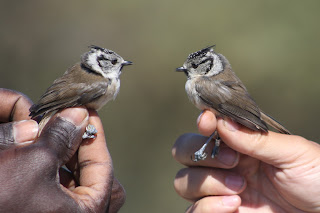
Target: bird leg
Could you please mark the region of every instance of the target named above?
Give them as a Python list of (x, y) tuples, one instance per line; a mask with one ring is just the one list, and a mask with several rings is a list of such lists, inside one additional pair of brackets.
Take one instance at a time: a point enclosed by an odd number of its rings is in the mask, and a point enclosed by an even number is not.
[(218, 132), (215, 140), (215, 144), (211, 155), (211, 158), (213, 158), (218, 155), (219, 151), (220, 145), (221, 140), (218, 134)]
[(199, 150), (194, 153), (194, 157), (193, 161), (196, 162), (200, 160), (202, 160), (206, 159), (207, 155), (204, 151), (207, 146), (212, 140), (214, 136), (216, 136), (214, 149), (213, 150), (211, 157), (213, 158), (218, 154), (220, 142), (220, 137), (219, 139), (217, 131), (214, 131), (214, 134), (213, 132), (205, 143)]
[(91, 139), (96, 138), (97, 131), (94, 125), (89, 124), (86, 128), (86, 130), (82, 137), (84, 139)]

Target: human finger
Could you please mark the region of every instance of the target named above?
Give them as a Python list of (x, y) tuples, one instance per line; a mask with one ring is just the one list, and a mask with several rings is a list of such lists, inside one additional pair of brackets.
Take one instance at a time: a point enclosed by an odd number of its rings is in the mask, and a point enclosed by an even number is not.
[(293, 162), (298, 158), (301, 160), (304, 153), (308, 153), (308, 158), (314, 154), (314, 156), (317, 156), (319, 152), (320, 146), (313, 142), (307, 140), (299, 136), (282, 134), (270, 131), (266, 134), (258, 131), (253, 131), (231, 120), (226, 118), (225, 120), (219, 118), (217, 128), (220, 136), (225, 143), (233, 149), (257, 159), (272, 165), (279, 167), (288, 166), (288, 163)]
[(82, 136), (88, 123), (88, 118), (89, 118), (87, 109), (83, 107), (76, 107), (72, 108), (68, 108), (61, 111), (54, 115), (48, 122), (42, 131), (39, 137), (36, 141), (39, 145), (48, 148), (53, 152), (56, 157), (58, 161), (59, 167), (63, 165), (70, 160), (78, 148), (82, 140)]
[(215, 116), (214, 113), (209, 110), (204, 110), (199, 116), (197, 120), (197, 123), (200, 134), (204, 135), (205, 136), (210, 136), (216, 129), (216, 125), (217, 121)]
[(228, 170), (206, 168), (204, 167), (191, 167), (182, 169), (178, 172), (175, 179), (174, 184), (175, 189), (179, 195), (187, 200), (191, 201), (195, 201), (203, 197), (217, 195), (232, 195), (241, 193), (245, 189), (246, 185), (245, 179), (241, 176)]
[(23, 94), (16, 91), (2, 88), (0, 88), (0, 96), (1, 100), (0, 105), (0, 122), (4, 123), (14, 121), (24, 120), (29, 119), (29, 108), (31, 107), (32, 103), (32, 102), (28, 97)]
[(113, 183), (112, 188), (112, 192), (110, 200), (109, 211), (109, 213), (113, 213), (118, 212), (125, 202), (126, 198), (126, 194), (124, 189), (122, 185), (120, 183), (115, 177)]
[(197, 201), (191, 206), (187, 209), (186, 213), (209, 213), (213, 212), (218, 213), (231, 213), (236, 212), (236, 211), (239, 207), (241, 204), (241, 198), (237, 195), (231, 195), (229, 196), (211, 196), (205, 197)]
[(30, 120), (24, 120), (22, 121), (12, 122), (0, 124), (0, 150), (3, 150), (8, 149), (12, 147), (20, 146), (32, 143), (37, 136), (38, 130), (38, 125), (36, 121)]
[(79, 171), (78, 178), (79, 186), (74, 189), (72, 193), (75, 198), (79, 202), (85, 203), (85, 205), (93, 207), (97, 210), (101, 211), (105, 208), (110, 208), (110, 199), (112, 195), (112, 190), (114, 178), (113, 177), (113, 169), (112, 160), (106, 144), (105, 136), (102, 124), (100, 119), (96, 111), (90, 110), (89, 112), (90, 114), (89, 123), (94, 125), (97, 130), (96, 139), (87, 139), (83, 141), (78, 150), (77, 162), (76, 168), (71, 168), (71, 170), (76, 169), (75, 172)]

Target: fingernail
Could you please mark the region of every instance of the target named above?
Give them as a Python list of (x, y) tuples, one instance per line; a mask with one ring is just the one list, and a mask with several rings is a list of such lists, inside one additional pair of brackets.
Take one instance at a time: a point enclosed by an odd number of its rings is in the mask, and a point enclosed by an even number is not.
[(233, 191), (238, 192), (243, 187), (244, 181), (242, 177), (234, 175), (230, 175), (225, 178), (225, 185), (230, 189)]
[(225, 119), (224, 120), (224, 125), (229, 131), (233, 131), (233, 132), (238, 130), (239, 128), (239, 124), (235, 122), (228, 118), (227, 118)]
[(237, 160), (238, 154), (237, 156), (237, 152), (227, 147), (224, 147), (220, 149), (219, 154), (217, 157), (218, 160), (224, 164), (230, 166), (234, 165)]
[(32, 141), (37, 137), (38, 131), (38, 125), (36, 121), (32, 120), (23, 120), (25, 121), (20, 121), (15, 123), (13, 126), (13, 135), (16, 143), (22, 143)]
[(199, 123), (203, 114), (204, 111), (202, 111), (198, 117), (197, 120), (197, 125), (199, 125)]
[(86, 108), (80, 107), (77, 107), (73, 108), (69, 108), (65, 109), (60, 112), (59, 117), (65, 118), (64, 119), (69, 121), (77, 126), (81, 125), (81, 123), (89, 117), (88, 112)]
[(222, 198), (222, 202), (224, 206), (228, 206), (232, 207), (237, 206), (239, 205), (239, 201), (240, 201), (238, 196), (234, 195), (232, 196), (225, 196)]

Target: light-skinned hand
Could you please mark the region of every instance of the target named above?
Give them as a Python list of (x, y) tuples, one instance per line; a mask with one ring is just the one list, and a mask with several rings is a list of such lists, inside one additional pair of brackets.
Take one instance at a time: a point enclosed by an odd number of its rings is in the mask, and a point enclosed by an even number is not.
[[(190, 133), (184, 134), (178, 138), (172, 150), (173, 156), (176, 160), (187, 167), (182, 169), (177, 173), (174, 183), (178, 195), (194, 203), (188, 208), (187, 212), (219, 212), (223, 213), (232, 212), (246, 213), (255, 212), (288, 212), (292, 213), (299, 212), (320, 212), (320, 145), (299, 136), (279, 134), (271, 131), (267, 134), (250, 130), (228, 119), (217, 119), (211, 111), (205, 111), (198, 117), (198, 129), (202, 135)], [(223, 142), (224, 142), (217, 157), (211, 160), (210, 156), (203, 161), (193, 162), (190, 156), (203, 145), (207, 138), (216, 128)], [(213, 143), (207, 149), (209, 153), (213, 147)]]

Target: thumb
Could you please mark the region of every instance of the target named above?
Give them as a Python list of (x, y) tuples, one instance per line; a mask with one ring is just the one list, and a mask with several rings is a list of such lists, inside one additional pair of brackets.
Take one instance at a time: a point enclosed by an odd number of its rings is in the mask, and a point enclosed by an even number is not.
[[(239, 152), (260, 160), (264, 162), (275, 166), (279, 168), (284, 167), (293, 162), (298, 158), (303, 161), (303, 156), (305, 156), (304, 159), (307, 160), (310, 152), (319, 152), (319, 146), (315, 146), (317, 144), (299, 136), (282, 134), (269, 131), (268, 133), (263, 133), (259, 131), (253, 131), (239, 124), (234, 122), (230, 119), (226, 118), (224, 120), (220, 118), (217, 124), (217, 129), (222, 140), (230, 147), (235, 150)], [(299, 162), (303, 163), (302, 161)]]
[(76, 107), (74, 108), (69, 108), (65, 109), (58, 113), (53, 116), (45, 126), (38, 139), (37, 140), (36, 144), (49, 148), (53, 153), (59, 160), (59, 166), (63, 165), (70, 160), (78, 148), (82, 140), (82, 136), (88, 123), (89, 116), (88, 112), (85, 108), (81, 107)]

